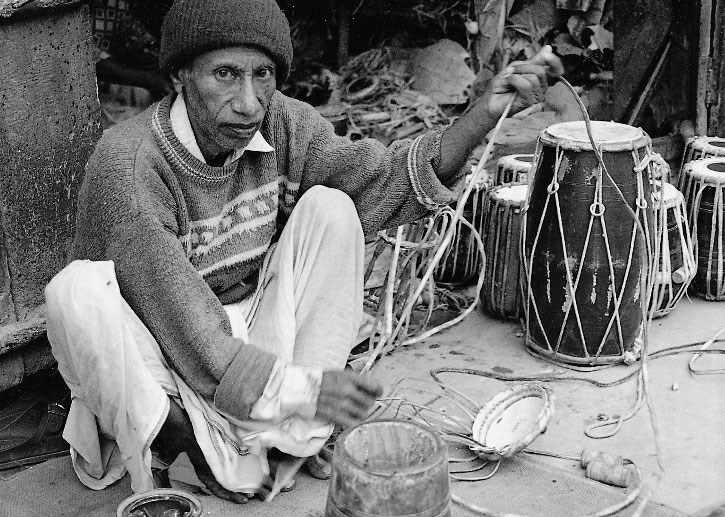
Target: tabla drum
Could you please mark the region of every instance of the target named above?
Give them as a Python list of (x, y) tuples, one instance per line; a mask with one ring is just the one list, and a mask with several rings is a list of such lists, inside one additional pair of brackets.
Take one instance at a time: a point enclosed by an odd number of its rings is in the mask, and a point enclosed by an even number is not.
[[(433, 273), (434, 280), (438, 283), (456, 286), (467, 284), (478, 278), (482, 265), (480, 252), (472, 230), (481, 235), (484, 214), (483, 209), (483, 201), (486, 189), (482, 184), (477, 184), (471, 192), (467, 200), (462, 216), (471, 226), (458, 222), (452, 238)], [(436, 229), (440, 234), (444, 233), (451, 218), (439, 217), (437, 223), (438, 227)]]
[(501, 157), (497, 162), (497, 171), (494, 180), (494, 185), (528, 184), (529, 180), (529, 175), (533, 164), (534, 154), (514, 154)]
[[(680, 169), (680, 173), (683, 169), (688, 162), (704, 158), (725, 156), (725, 138), (706, 136), (695, 136), (687, 139), (683, 155), (683, 160)], [(679, 187), (681, 191), (682, 183), (680, 177)]]
[(695, 274), (696, 267), (693, 244), (683, 195), (677, 188), (668, 183), (654, 183), (653, 191), (654, 224), (658, 258), (654, 287), (650, 303), (654, 318), (668, 315), (684, 295)]
[(687, 214), (693, 236), (697, 268), (691, 287), (694, 292), (708, 300), (717, 301), (725, 300), (725, 208), (724, 204), (725, 192), (725, 157), (698, 159), (685, 164), (682, 176), (682, 191), (687, 208)]
[(685, 165), (691, 161), (707, 158), (725, 156), (725, 138), (706, 136), (693, 136), (686, 140), (681, 164), (678, 171), (677, 186), (681, 192), (683, 189), (683, 173)]
[(494, 316), (507, 319), (519, 319), (523, 313), (520, 274), (519, 246), (521, 226), (521, 211), (529, 185), (496, 186), (488, 191), (484, 199), (484, 242), (486, 265), (480, 297), (483, 309)]
[(635, 360), (638, 354), (636, 340), (640, 333), (647, 306), (645, 300), (647, 290), (640, 287), (650, 270), (653, 240), (651, 191), (652, 163), (651, 139), (641, 129), (619, 123), (599, 121), (591, 121), (592, 137), (602, 156), (602, 165), (593, 149), (583, 120), (553, 124), (542, 131), (538, 137), (533, 176), (524, 210), (521, 251), (524, 268), (524, 300), (526, 342), (531, 351), (556, 362), (589, 366)]

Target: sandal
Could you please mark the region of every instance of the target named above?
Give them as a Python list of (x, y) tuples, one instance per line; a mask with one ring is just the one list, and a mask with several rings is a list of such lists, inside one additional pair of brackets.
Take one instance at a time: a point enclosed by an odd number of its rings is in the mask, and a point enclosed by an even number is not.
[(37, 389), (29, 389), (12, 398), (12, 402), (4, 407), (0, 407), (0, 471), (34, 464), (69, 454), (69, 447), (61, 435), (68, 411), (60, 402), (49, 402)]

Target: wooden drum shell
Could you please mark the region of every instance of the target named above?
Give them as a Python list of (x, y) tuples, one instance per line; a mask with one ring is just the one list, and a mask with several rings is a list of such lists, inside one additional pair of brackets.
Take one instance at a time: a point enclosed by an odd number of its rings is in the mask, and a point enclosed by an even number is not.
[(520, 258), (519, 246), (521, 229), (522, 207), (526, 198), (527, 186), (523, 185), (494, 187), (484, 197), (484, 242), (486, 261), (486, 267), (480, 297), (483, 309), (494, 316), (506, 319), (518, 319), (523, 315)]
[(697, 271), (691, 285), (691, 290), (710, 301), (725, 301), (725, 156), (692, 161), (684, 165), (681, 182), (682, 190), (687, 208), (687, 214), (693, 236), (697, 266)]
[[(454, 232), (452, 239), (434, 271), (433, 276), (434, 280), (439, 283), (453, 285), (464, 285), (473, 282), (481, 272), (481, 257), (477, 243), (471, 229), (459, 221)], [(482, 235), (484, 213), (483, 208), (483, 199), (485, 195), (485, 187), (476, 184), (467, 200), (462, 216), (465, 220), (469, 222), (478, 233)], [(441, 227), (437, 230), (442, 234), (446, 228)]]
[(684, 295), (695, 274), (696, 266), (692, 239), (682, 193), (669, 183), (654, 183), (654, 214), (655, 237), (657, 241), (658, 260), (653, 293), (650, 303), (654, 317), (661, 317), (669, 314)]
[(683, 187), (682, 178), (682, 173), (687, 163), (695, 160), (716, 157), (725, 157), (725, 138), (706, 136), (693, 136), (686, 140), (680, 172), (678, 187), (681, 192)]
[(498, 159), (497, 166), (496, 175), (494, 179), (494, 186), (500, 186), (524, 184), (528, 184), (530, 174), (533, 166), (534, 154), (514, 154), (504, 156)]
[[(643, 322), (642, 306), (646, 295), (641, 286), (642, 273), (648, 269), (651, 258), (641, 252), (647, 248), (645, 238), (652, 244), (651, 168), (635, 169), (651, 151), (651, 139), (640, 129), (616, 123), (592, 121), (594, 140), (601, 149), (604, 165), (626, 200), (626, 206), (600, 166), (596, 154), (592, 151), (583, 122), (570, 122), (553, 125), (541, 132), (538, 140), (533, 180), (529, 191), (522, 233), (522, 257), (525, 274), (525, 321), (527, 345), (536, 353), (566, 363), (588, 365), (615, 363), (625, 359), (625, 354), (633, 350)], [(646, 235), (638, 231), (630, 210), (636, 212)], [(599, 184), (601, 188), (601, 200), (595, 203)], [(568, 134), (575, 135), (571, 142), (565, 138)]]

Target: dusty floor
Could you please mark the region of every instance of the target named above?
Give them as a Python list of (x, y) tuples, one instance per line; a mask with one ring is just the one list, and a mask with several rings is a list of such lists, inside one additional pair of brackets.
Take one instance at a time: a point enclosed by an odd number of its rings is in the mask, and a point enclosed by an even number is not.
[[(649, 411), (644, 407), (628, 420), (614, 436), (604, 439), (590, 439), (583, 431), (598, 418), (627, 414), (637, 400), (637, 381), (633, 379), (616, 387), (602, 388), (575, 382), (548, 382), (556, 397), (556, 408), (547, 431), (532, 444), (531, 448), (575, 457), (586, 447), (620, 455), (633, 460), (653, 488), (652, 500), (690, 514), (725, 497), (725, 442), (722, 435), (725, 427), (725, 375), (692, 375), (687, 368), (691, 354), (664, 357), (649, 361), (649, 388), (660, 438), (663, 473), (658, 474), (655, 440)], [(562, 372), (575, 377), (583, 375), (535, 358), (527, 352), (519, 323), (492, 319), (480, 311), (475, 311), (464, 321), (422, 343), (399, 349), (383, 359), (374, 370), (374, 376), (389, 384), (404, 376), (429, 379), (429, 369), (442, 366), (470, 368), (520, 375)], [(683, 299), (672, 313), (654, 321), (651, 326), (650, 351), (711, 339), (725, 324), (725, 302), (708, 302), (694, 297)], [(478, 376), (448, 374), (443, 379), (478, 401), (484, 402), (498, 392), (507, 388), (511, 383)], [(637, 368), (639, 364), (629, 367), (623, 365), (583, 376), (604, 381), (619, 379)], [(579, 474), (584, 473), (576, 462), (557, 459), (539, 458)], [(697, 367), (723, 367), (722, 356), (701, 356)]]
[[(656, 502), (689, 515), (706, 506), (725, 499), (725, 442), (722, 438), (725, 427), (725, 403), (721, 397), (725, 384), (723, 375), (693, 376), (688, 369), (689, 354), (654, 359), (649, 362), (649, 386), (661, 440), (661, 459), (666, 470), (658, 477), (657, 459), (650, 414), (645, 406), (612, 437), (598, 440), (584, 436), (586, 427), (602, 418), (628, 413), (636, 401), (637, 384), (634, 379), (612, 388), (601, 388), (578, 382), (548, 382), (556, 397), (556, 408), (547, 431), (531, 445), (533, 449), (577, 457), (584, 448), (591, 448), (626, 457), (634, 461), (653, 490), (651, 503), (644, 514), (649, 517), (663, 515)], [(605, 381), (620, 379), (640, 366), (619, 366), (602, 371), (584, 374), (567, 370), (534, 357), (527, 352), (519, 323), (495, 320), (477, 309), (463, 322), (421, 343), (396, 350), (378, 363), (371, 374), (388, 386), (405, 377), (429, 379), (429, 369), (439, 367), (458, 367), (525, 376), (556, 372)], [(31, 506), (26, 494), (35, 494), (35, 508), (56, 508), (64, 496), (75, 510), (56, 515), (109, 515), (130, 492), (126, 478), (111, 489), (95, 493), (82, 489), (70, 472), (67, 457), (33, 467), (16, 475), (2, 476), (9, 484), (0, 484), (0, 502), (7, 487), (10, 507), (22, 510)], [(655, 320), (651, 327), (650, 351), (708, 340), (725, 324), (725, 304), (694, 298), (682, 300), (674, 312), (662, 319)], [(303, 476), (297, 489), (276, 508), (260, 503), (239, 508), (214, 498), (205, 498), (212, 515), (308, 515), (319, 516), (327, 495), (327, 484)], [(447, 374), (441, 378), (481, 404), (513, 383), (478, 376)], [(536, 460), (576, 476), (584, 476), (578, 462), (537, 456)], [(544, 484), (519, 472), (528, 488), (527, 498), (552, 499)], [(706, 356), (697, 366), (722, 368), (722, 356)], [(480, 490), (501, 489), (500, 478), (493, 484), (481, 481)], [(469, 514), (456, 507), (451, 514), (458, 517)], [(7, 506), (0, 503), (0, 515), (6, 515)], [(502, 511), (512, 511), (504, 500)], [(316, 510), (299, 513), (303, 507)]]

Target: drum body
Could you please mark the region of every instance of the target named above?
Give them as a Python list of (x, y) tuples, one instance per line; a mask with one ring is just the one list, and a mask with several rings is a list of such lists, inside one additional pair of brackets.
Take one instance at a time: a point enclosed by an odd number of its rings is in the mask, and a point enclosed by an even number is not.
[(523, 313), (522, 306), (522, 294), (520, 276), (520, 260), (519, 247), (521, 227), (522, 207), (526, 199), (527, 185), (498, 186), (487, 192), (484, 201), (484, 242), (486, 261), (486, 267), (480, 297), (483, 309), (494, 316), (507, 319), (519, 319)]
[(694, 248), (682, 193), (669, 183), (655, 183), (653, 197), (655, 238), (656, 238), (658, 258), (654, 288), (650, 303), (654, 317), (661, 317), (671, 312), (685, 293), (695, 274), (696, 268)]
[[(473, 234), (472, 228), (481, 236), (484, 215), (483, 208), (483, 201), (485, 194), (485, 188), (481, 185), (476, 185), (468, 197), (462, 216), (470, 226), (461, 221), (457, 222), (456, 228), (450, 243), (441, 258), (433, 274), (434, 280), (438, 283), (453, 285), (465, 285), (477, 279), (481, 271), (482, 261), (476, 238)], [(444, 218), (439, 218), (437, 231), (441, 234), (445, 233), (446, 226), (451, 220)]]
[[(584, 122), (576, 121), (552, 125), (542, 131), (538, 139), (533, 181), (529, 189), (522, 231), (522, 256), (525, 278), (525, 327), (527, 344), (533, 352), (565, 363), (588, 365), (606, 364), (636, 358), (635, 342), (642, 326), (646, 289), (641, 289), (641, 281), (651, 262), (652, 220), (650, 171), (651, 140), (641, 129), (617, 123), (592, 121), (593, 138), (601, 152), (605, 168), (601, 166), (592, 148)], [(643, 231), (639, 231), (634, 216), (640, 221)], [(611, 180), (620, 188), (623, 200)]]
[(521, 184), (529, 184), (529, 175), (533, 165), (534, 154), (515, 154), (501, 157), (497, 162), (497, 171), (494, 180), (494, 186), (502, 185)]
[(697, 263), (697, 271), (691, 285), (693, 291), (708, 300), (717, 301), (725, 300), (725, 208), (724, 204), (725, 192), (725, 157), (695, 160), (685, 164), (682, 175), (682, 191), (687, 208), (687, 215), (689, 219), (695, 245), (695, 252)]

